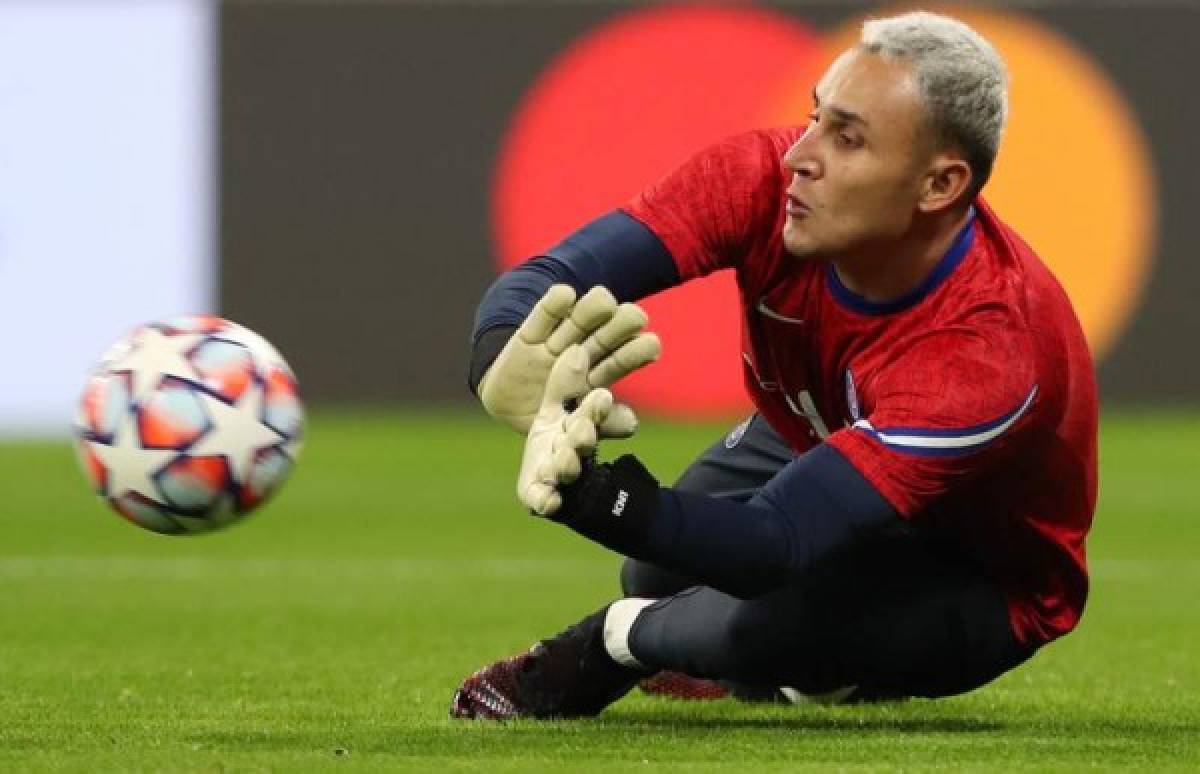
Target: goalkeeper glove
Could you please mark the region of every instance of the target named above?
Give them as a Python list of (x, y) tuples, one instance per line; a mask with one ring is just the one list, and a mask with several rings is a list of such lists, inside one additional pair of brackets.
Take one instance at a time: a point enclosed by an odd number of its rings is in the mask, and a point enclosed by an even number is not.
[[(522, 503), (538, 516), (549, 516), (558, 510), (563, 500), (557, 487), (575, 480), (581, 473), (584, 461), (594, 452), (598, 438), (598, 428), (609, 415), (613, 407), (611, 392), (604, 388), (590, 389), (587, 382), (588, 359), (581, 345), (572, 345), (558, 358), (549, 374), (541, 404), (533, 420), (526, 440), (517, 483), (517, 494)], [(573, 412), (567, 409), (568, 402), (579, 400)]]
[[(608, 387), (619, 379), (657, 359), (662, 351), (657, 335), (643, 331), (647, 321), (645, 313), (633, 303), (618, 304), (607, 288), (595, 287), (576, 302), (573, 289), (565, 285), (555, 285), (549, 289), (509, 340), (480, 382), (478, 393), (487, 412), (522, 433), (528, 433), (541, 404), (550, 372), (556, 360), (571, 345), (581, 342), (587, 361), (586, 385), (590, 387)], [(637, 428), (637, 416), (627, 405), (616, 404), (608, 413), (599, 430), (599, 437), (630, 437)]]
[[(610, 464), (594, 463), (599, 427), (612, 409), (612, 395), (604, 388), (589, 389), (586, 379), (587, 359), (580, 346), (572, 346), (556, 361), (547, 381), (545, 394), (526, 441), (517, 487), (518, 498), (534, 513), (562, 523), (582, 535), (624, 554), (638, 557), (646, 543), (651, 524), (659, 509), (659, 483), (633, 455), (626, 455)], [(582, 397), (574, 411), (568, 411), (566, 405)]]

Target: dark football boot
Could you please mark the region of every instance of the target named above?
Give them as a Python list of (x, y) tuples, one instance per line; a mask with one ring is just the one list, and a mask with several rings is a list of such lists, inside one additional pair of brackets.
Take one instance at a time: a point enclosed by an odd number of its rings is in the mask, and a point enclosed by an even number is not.
[(575, 624), (553, 638), (540, 641), (526, 652), (485, 667), (466, 679), (454, 695), (450, 711), (452, 717), (502, 720), (513, 718), (570, 718), (594, 716), (630, 691), (648, 672), (623, 666), (613, 661), (605, 649), (602, 637), (606, 608)]

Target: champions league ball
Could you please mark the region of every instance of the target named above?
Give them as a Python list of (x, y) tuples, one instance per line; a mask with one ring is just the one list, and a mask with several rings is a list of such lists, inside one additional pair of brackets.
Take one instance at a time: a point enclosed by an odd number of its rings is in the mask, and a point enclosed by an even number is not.
[(210, 315), (174, 319), (141, 326), (109, 348), (87, 379), (74, 424), (81, 466), (97, 493), (119, 514), (136, 525), (155, 532), (174, 535), (208, 532), (241, 520), (279, 489), (296, 462), (305, 419), (295, 376), (279, 352), (262, 337), (237, 324)]

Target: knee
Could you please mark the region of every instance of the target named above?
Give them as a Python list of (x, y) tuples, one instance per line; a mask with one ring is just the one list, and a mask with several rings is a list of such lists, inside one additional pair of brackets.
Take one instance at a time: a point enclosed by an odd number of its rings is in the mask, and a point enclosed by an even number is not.
[(760, 685), (790, 685), (800, 682), (807, 688), (819, 682), (813, 673), (820, 670), (812, 640), (795, 619), (774, 614), (766, 616), (757, 604), (751, 602), (739, 605), (721, 625), (720, 642), (729, 666), (725, 677), (738, 682)]
[(749, 665), (761, 662), (770, 646), (771, 632), (767, 629), (768, 623), (750, 609), (751, 606), (743, 604), (738, 607), (733, 614), (723, 624), (720, 638), (726, 651), (733, 657), (736, 662)]

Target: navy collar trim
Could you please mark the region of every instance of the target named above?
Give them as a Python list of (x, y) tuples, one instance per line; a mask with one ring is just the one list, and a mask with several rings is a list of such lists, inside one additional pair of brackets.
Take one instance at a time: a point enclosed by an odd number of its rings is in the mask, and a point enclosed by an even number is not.
[(899, 298), (882, 302), (871, 301), (846, 287), (840, 279), (832, 262), (827, 265), (827, 281), (834, 299), (840, 304), (858, 313), (869, 315), (886, 315), (906, 310), (922, 300), (944, 282), (965, 257), (974, 241), (976, 213), (973, 206), (969, 212), (967, 222), (960, 231), (954, 242), (932, 271), (916, 288)]

